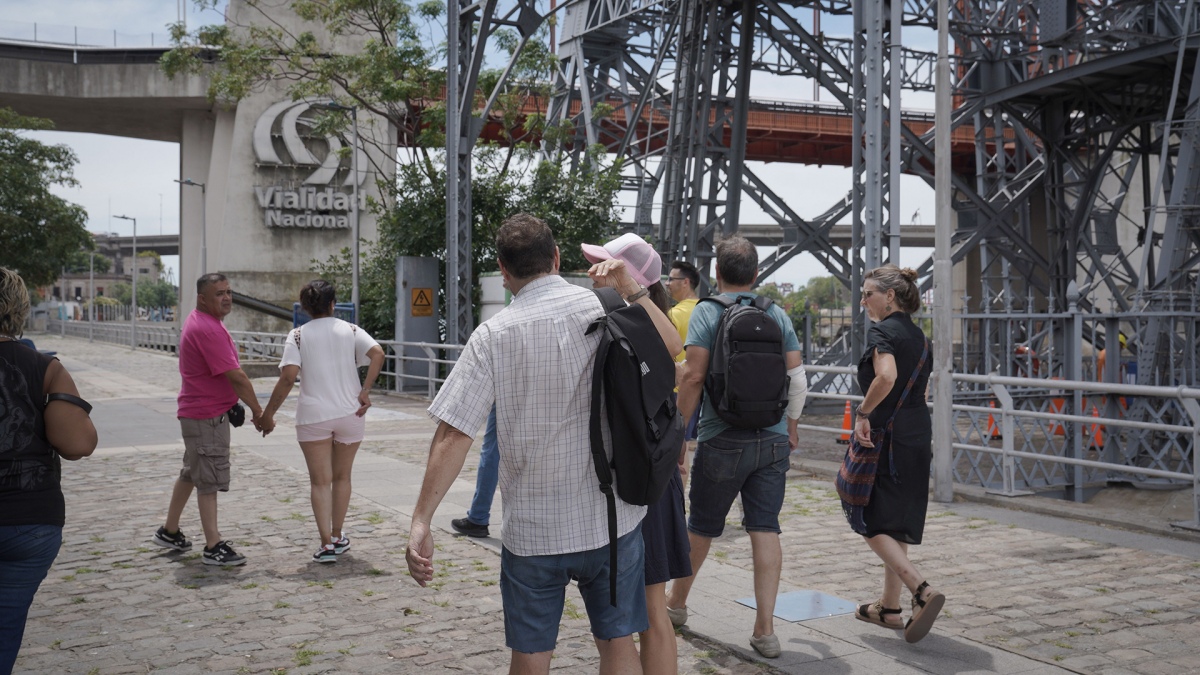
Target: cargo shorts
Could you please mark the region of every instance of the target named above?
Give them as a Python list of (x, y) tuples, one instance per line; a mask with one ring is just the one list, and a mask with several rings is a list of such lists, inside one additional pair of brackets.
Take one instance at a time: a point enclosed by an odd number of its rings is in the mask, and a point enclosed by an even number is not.
[(182, 468), (179, 475), (180, 479), (193, 483), (198, 494), (207, 494), (228, 491), (230, 480), (230, 425), (227, 415), (223, 414), (217, 417), (206, 419), (195, 419), (179, 418), (185, 448)]

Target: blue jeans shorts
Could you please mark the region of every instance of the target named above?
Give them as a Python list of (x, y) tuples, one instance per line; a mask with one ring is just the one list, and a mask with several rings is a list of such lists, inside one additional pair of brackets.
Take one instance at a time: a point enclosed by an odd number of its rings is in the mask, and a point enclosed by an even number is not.
[(750, 532), (780, 532), (779, 514), (783, 504), (787, 472), (790, 465), (790, 451), (787, 436), (760, 430), (729, 429), (708, 440), (699, 442), (693, 461), (689, 494), (690, 504), (688, 530), (698, 535), (713, 538), (721, 536), (727, 516), (734, 500), (740, 493), (743, 507), (743, 528)]
[(517, 556), (506, 548), (502, 550), (500, 579), (507, 646), (514, 651), (530, 654), (554, 650), (565, 603), (566, 586), (573, 580), (577, 581), (595, 638), (605, 640), (619, 638), (648, 629), (644, 584), (644, 548), (640, 526), (618, 539), (617, 607), (610, 606), (609, 551), (607, 546), (588, 551), (555, 555)]

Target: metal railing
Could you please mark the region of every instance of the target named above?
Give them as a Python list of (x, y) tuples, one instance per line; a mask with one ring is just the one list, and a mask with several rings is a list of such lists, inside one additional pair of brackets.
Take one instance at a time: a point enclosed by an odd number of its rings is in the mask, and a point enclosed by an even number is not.
[(97, 47), (169, 47), (171, 42), (170, 33), (145, 33), (131, 34), (121, 33), (116, 30), (92, 28), (35, 22), (27, 22), (0, 20), (0, 40), (8, 40), (46, 44)]
[[(1083, 503), (1086, 485), (1110, 482), (1191, 486), (1193, 495), (1192, 522), (1175, 524), (1200, 529), (1200, 467), (1195, 460), (1195, 449), (1200, 446), (1200, 389), (1030, 378), (954, 374), (956, 401), (951, 408), (953, 478), (956, 483), (980, 486), (993, 493), (1012, 497), (1059, 490)], [(810, 400), (861, 401), (854, 383), (855, 368), (807, 365), (810, 380), (828, 377), (832, 383), (824, 392), (809, 393)], [(801, 430), (838, 435), (846, 434), (845, 429), (800, 423)]]
[[(463, 345), (412, 342), (378, 341), (385, 353), (385, 362), (378, 387), (394, 392), (419, 394), (433, 399), (461, 350)], [(131, 346), (131, 327), (129, 323), (74, 321), (49, 318), (46, 332), (121, 345)], [(287, 333), (230, 331), (243, 361), (278, 361), (282, 356)], [(158, 323), (139, 322), (137, 329), (137, 348), (176, 354), (179, 338), (179, 328)]]
[[(1071, 490), (1076, 501), (1083, 501), (1085, 485), (1111, 481), (1138, 483), (1165, 482), (1181, 487), (1192, 486), (1194, 527), (1200, 525), (1200, 473), (1194, 452), (1200, 445), (1200, 389), (964, 374), (956, 374), (952, 426), (953, 479), (956, 483), (979, 486), (997, 494), (1014, 497), (1038, 491)], [(464, 346), (416, 342), (379, 341), (387, 356), (378, 386), (383, 389), (434, 398)], [(809, 393), (809, 401), (859, 402), (854, 367), (806, 365), (811, 380), (827, 379), (829, 386), (823, 391)], [(130, 325), (51, 320), (50, 331), (88, 339), (90, 329), (95, 340), (128, 345)], [(243, 358), (280, 359), (286, 334), (235, 331), (231, 332)], [(178, 343), (178, 329), (139, 324), (138, 347), (174, 353)], [(801, 421), (800, 430), (835, 435), (845, 434), (843, 428), (806, 424)]]

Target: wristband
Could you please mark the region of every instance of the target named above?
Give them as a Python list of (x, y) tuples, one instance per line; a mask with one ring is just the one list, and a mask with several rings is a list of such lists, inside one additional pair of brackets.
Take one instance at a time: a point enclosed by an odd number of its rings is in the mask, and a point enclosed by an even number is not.
[(632, 304), (643, 297), (645, 297), (649, 294), (649, 290), (642, 286), (639, 291), (625, 298), (627, 303)]
[(871, 412), (863, 411), (860, 407), (857, 411), (857, 416), (867, 418), (871, 415)]

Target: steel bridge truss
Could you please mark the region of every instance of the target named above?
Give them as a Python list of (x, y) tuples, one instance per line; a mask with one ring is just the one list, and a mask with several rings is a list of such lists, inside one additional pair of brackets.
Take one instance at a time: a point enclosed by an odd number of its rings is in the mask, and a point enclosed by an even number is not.
[[(851, 290), (855, 311), (863, 270), (899, 257), (900, 173), (911, 173), (933, 185), (933, 129), (920, 136), (900, 121), (902, 95), (933, 90), (933, 54), (928, 50), (937, 13), (934, 0), (856, 1), (845, 0), (562, 0), (547, 7), (547, 0), (453, 1), (451, 57), (457, 68), (458, 133), (453, 136), (458, 167), (447, 238), (448, 260), (460, 285), (448, 305), (455, 317), (449, 340), (469, 335), (469, 159), (487, 111), (468, 107), (488, 38), (498, 26), (515, 26), (525, 40), (552, 13), (561, 38), (548, 122), (569, 133), (543, 152), (583, 162), (586, 147), (598, 145), (619, 158), (633, 204), (631, 230), (654, 237), (663, 257), (692, 259), (707, 272), (717, 238), (738, 231), (740, 205), (750, 198), (778, 224), (783, 236), (778, 250), (761, 261), (760, 279), (806, 251)], [(1073, 281), (1085, 311), (1192, 318), (1200, 263), (1200, 176), (1196, 148), (1200, 125), (1200, 12), (1187, 1), (957, 0), (950, 5), (954, 107), (952, 127), (972, 130), (976, 152), (951, 177), (957, 221), (951, 260), (971, 270), (965, 312), (1002, 315), (1012, 311), (1062, 313)], [(844, 195), (811, 210), (774, 191), (745, 163), (747, 115), (756, 105), (750, 86), (756, 72), (811, 81), (853, 117), (851, 182)], [(1174, 321), (1138, 321), (1135, 333), (1123, 336), (1138, 360), (1138, 383), (1192, 383), (1198, 379)], [(1003, 322), (982, 321), (973, 350), (992, 350), (970, 365), (1014, 364)], [(850, 364), (861, 350), (864, 321), (858, 314), (855, 328), (825, 362)], [(1080, 344), (1023, 345), (1079, 362)], [(852, 246), (843, 250), (829, 243), (832, 226), (850, 219)], [(1104, 321), (1085, 331), (1085, 341), (1098, 348), (1105, 343)], [(919, 267), (924, 287), (931, 287), (932, 259)]]

